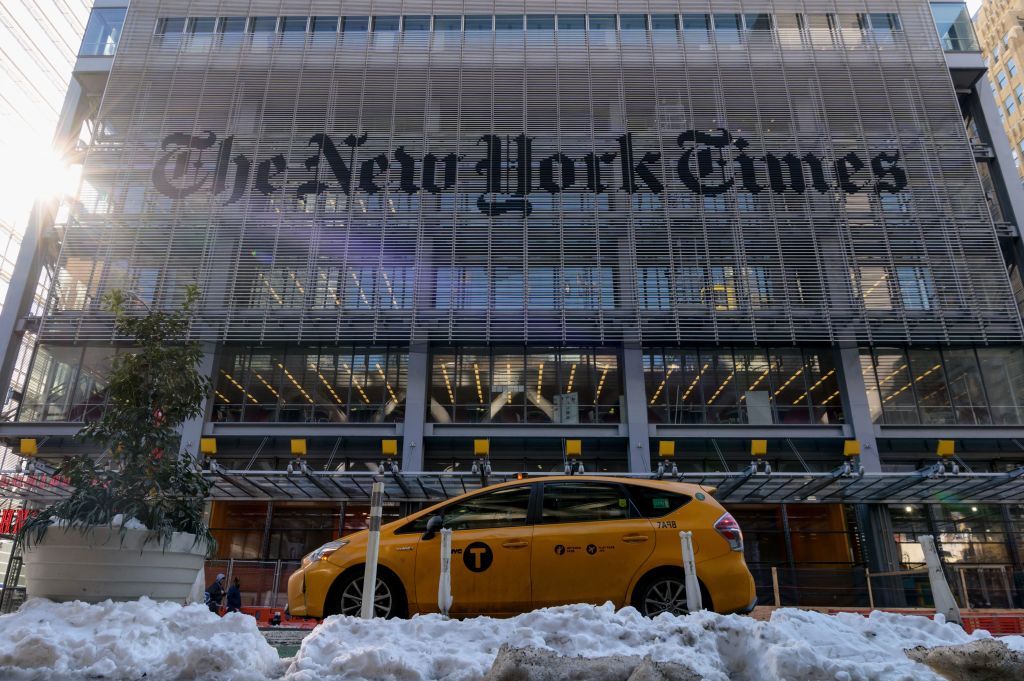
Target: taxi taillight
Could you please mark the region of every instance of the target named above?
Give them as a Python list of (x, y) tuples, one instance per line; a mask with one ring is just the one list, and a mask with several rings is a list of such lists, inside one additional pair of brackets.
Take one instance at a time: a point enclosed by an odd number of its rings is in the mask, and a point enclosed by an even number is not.
[(714, 529), (729, 543), (731, 550), (739, 552), (743, 551), (743, 539), (742, 532), (736, 520), (730, 513), (726, 512), (714, 523)]

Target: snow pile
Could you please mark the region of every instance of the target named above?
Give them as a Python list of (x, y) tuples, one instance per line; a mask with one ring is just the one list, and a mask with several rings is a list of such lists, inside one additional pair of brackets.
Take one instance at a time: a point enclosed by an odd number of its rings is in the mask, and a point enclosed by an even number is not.
[(117, 514), (112, 518), (111, 522), (114, 527), (124, 527), (125, 529), (136, 530), (144, 530), (149, 529), (140, 521), (133, 517), (126, 520), (125, 519), (123, 514)]
[(109, 601), (93, 605), (80, 602), (55, 603), (42, 599), (31, 599), (16, 613), (0, 617), (0, 679), (10, 680), (119, 679), (215, 679), (235, 681), (260, 680), (279, 676), (282, 665), (275, 650), (267, 644), (252, 617), (235, 613), (219, 618), (202, 605), (185, 606), (143, 598), (138, 601), (113, 603)]
[(328, 619), (306, 639), (286, 674), (287, 681), (341, 680), (348, 681), (477, 681), (485, 676), (501, 644), (552, 650), (560, 654), (590, 657), (613, 655), (651, 656), (654, 660), (680, 663), (712, 681), (942, 681), (926, 667), (907, 658), (903, 650), (920, 645), (931, 646), (961, 643), (988, 636), (980, 632), (970, 637), (961, 628), (928, 619), (874, 611), (869, 618), (854, 614), (829, 615), (795, 609), (777, 609), (769, 622), (704, 612), (678, 617), (665, 614), (649, 621), (630, 607), (616, 612), (610, 603), (600, 607), (576, 605), (539, 610), (509, 619), (444, 620), (440, 615), (419, 616), (408, 620), (366, 620), (337, 616)]

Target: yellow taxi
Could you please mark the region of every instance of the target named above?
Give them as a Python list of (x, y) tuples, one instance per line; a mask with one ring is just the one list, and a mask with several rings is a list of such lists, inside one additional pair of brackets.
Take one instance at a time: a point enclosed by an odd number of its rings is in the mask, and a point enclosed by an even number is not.
[[(453, 616), (512, 615), (542, 607), (574, 603), (614, 603), (618, 608), (630, 604), (646, 615), (687, 613), (679, 531), (691, 530), (703, 607), (720, 612), (749, 612), (756, 603), (754, 583), (743, 556), (743, 537), (737, 522), (711, 495), (713, 490), (679, 482), (591, 476), (533, 478), (499, 484), (457, 497), (381, 527), (375, 614), (383, 618), (437, 612), (441, 527), (452, 529), (451, 586)], [(323, 617), (334, 614), (360, 615), (367, 534), (366, 530), (331, 542), (306, 555), (288, 583), (288, 609), (292, 616)]]

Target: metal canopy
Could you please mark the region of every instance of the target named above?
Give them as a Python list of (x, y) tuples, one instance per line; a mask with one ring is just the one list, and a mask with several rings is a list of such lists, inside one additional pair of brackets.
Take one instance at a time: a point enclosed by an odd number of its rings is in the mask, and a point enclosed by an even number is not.
[[(908, 473), (869, 473), (861, 477), (824, 472), (762, 474), (749, 472), (711, 473), (686, 473), (677, 477), (679, 481), (717, 487), (716, 499), (731, 503), (1024, 503), (1024, 467), (1005, 473), (969, 473), (937, 475), (931, 470)], [(385, 482), (385, 498), (390, 501), (431, 502), (451, 498), (487, 485), (517, 479), (515, 472), (495, 473), (485, 480), (478, 475), (451, 472), (391, 473), (358, 472), (218, 470), (205, 473), (212, 484), (211, 497), (217, 500), (337, 500), (368, 501), (372, 482), (379, 480)], [(39, 502), (49, 501), (68, 495), (68, 486), (47, 473), (21, 473), (0, 470), (0, 497)], [(652, 478), (646, 474), (616, 474), (623, 478)]]

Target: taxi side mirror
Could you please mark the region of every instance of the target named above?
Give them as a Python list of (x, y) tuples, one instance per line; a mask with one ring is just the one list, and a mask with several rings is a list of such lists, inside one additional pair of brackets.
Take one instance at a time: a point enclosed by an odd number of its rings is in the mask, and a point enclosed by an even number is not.
[(426, 525), (425, 531), (421, 538), (424, 540), (430, 540), (443, 528), (443, 518), (439, 515), (434, 515), (429, 518)]

